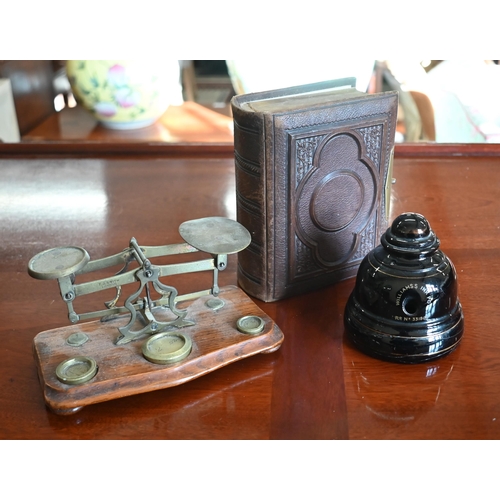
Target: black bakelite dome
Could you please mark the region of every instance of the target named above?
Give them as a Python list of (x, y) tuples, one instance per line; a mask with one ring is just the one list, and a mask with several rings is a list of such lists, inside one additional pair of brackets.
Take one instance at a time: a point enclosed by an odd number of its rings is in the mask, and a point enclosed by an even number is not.
[(462, 338), (464, 325), (462, 309), (458, 299), (456, 272), (452, 263), (439, 248), (439, 240), (424, 217), (416, 213), (404, 213), (397, 217), (381, 239), (381, 244), (365, 256), (359, 268), (355, 287), (346, 306), (344, 319), (347, 335), (359, 349), (372, 356), (401, 363), (416, 363), (439, 358), (455, 349)]

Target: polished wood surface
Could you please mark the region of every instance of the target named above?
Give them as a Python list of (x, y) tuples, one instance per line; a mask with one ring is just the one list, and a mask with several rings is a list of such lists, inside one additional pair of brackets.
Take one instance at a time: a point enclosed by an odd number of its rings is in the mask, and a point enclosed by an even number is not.
[(186, 101), (180, 105), (170, 106), (164, 114), (153, 124), (143, 128), (127, 130), (114, 130), (101, 125), (84, 107), (78, 106), (72, 108), (66, 107), (58, 113), (53, 113), (42, 123), (28, 132), (22, 135), (22, 141), (31, 143), (50, 142), (84, 142), (93, 143), (98, 142), (111, 144), (135, 143), (229, 143), (233, 143), (232, 118), (191, 101)]
[[(441, 240), (441, 248), (455, 264), (465, 320), (465, 334), (458, 349), (439, 361), (417, 365), (400, 365), (373, 359), (357, 351), (344, 336), (343, 309), (354, 285), (354, 278), (309, 294), (267, 304), (255, 301), (280, 327), (286, 337), (279, 351), (246, 358), (184, 385), (92, 405), (73, 415), (59, 417), (46, 409), (32, 353), (32, 340), (39, 332), (68, 324), (56, 283), (34, 280), (27, 274), (28, 259), (44, 249), (71, 244), (85, 247), (93, 259), (123, 250), (132, 236), (153, 246), (179, 241), (178, 228), (183, 221), (213, 215), (235, 218), (234, 160), (227, 153), (204, 158), (193, 149), (194, 154), (86, 157), (82, 156), (24, 157), (0, 146), (0, 219), (1, 339), (0, 439), (483, 439), (500, 439), (500, 338), (497, 333), (500, 316), (496, 291), (500, 283), (500, 148), (484, 156), (395, 156), (391, 218), (406, 210), (424, 214)], [(220, 277), (221, 286), (235, 284), (236, 260), (234, 254)], [(171, 283), (182, 291), (196, 286), (195, 277), (181, 276)], [(90, 298), (89, 307), (102, 305), (99, 299)]]
[[(177, 341), (176, 349), (191, 345), (183, 362), (169, 363), (158, 362), (157, 349), (146, 349), (148, 356), (143, 355), (144, 345), (149, 341), (156, 342), (156, 336), (150, 336), (149, 340), (140, 335), (136, 340), (120, 345), (114, 344), (119, 335), (118, 327), (126, 325), (131, 317), (126, 314), (111, 321), (91, 321), (58, 328), (39, 333), (34, 340), (34, 353), (47, 406), (53, 411), (61, 414), (74, 413), (90, 405), (123, 397), (176, 386), (182, 384), (250, 356), (277, 351), (283, 342), (283, 334), (272, 319), (268, 316), (236, 285), (222, 287), (218, 296), (225, 304), (220, 310), (215, 311), (206, 306), (207, 296), (181, 305), (188, 313), (185, 320), (192, 323), (189, 327), (163, 332), (158, 335), (168, 335), (170, 341)], [(87, 383), (73, 385), (62, 383), (57, 375), (57, 368), (62, 363), (72, 364), (77, 356), (87, 358), (84, 363), (94, 360), (97, 367), (96, 375)], [(236, 327), (238, 319), (255, 315), (263, 320), (263, 329), (257, 336), (239, 332)], [(88, 339), (84, 344), (76, 347), (65, 342), (70, 336), (83, 333)], [(172, 321), (173, 315), (164, 315), (164, 319)], [(122, 297), (127, 298), (127, 293), (122, 292)]]

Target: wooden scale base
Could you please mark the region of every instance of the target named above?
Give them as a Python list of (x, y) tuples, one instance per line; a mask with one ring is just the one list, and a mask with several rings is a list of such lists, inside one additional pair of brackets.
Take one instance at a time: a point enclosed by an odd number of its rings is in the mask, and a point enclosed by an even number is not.
[[(186, 320), (194, 321), (195, 325), (168, 331), (181, 333), (190, 340), (191, 350), (184, 359), (168, 364), (159, 364), (148, 360), (143, 353), (143, 344), (153, 337), (145, 336), (123, 345), (114, 344), (118, 334), (117, 328), (127, 321), (122, 317), (106, 322), (96, 321), (68, 326), (42, 332), (34, 338), (34, 355), (46, 404), (54, 412), (60, 414), (73, 413), (88, 405), (127, 396), (180, 385), (238, 360), (260, 353), (271, 353), (279, 348), (284, 338), (280, 329), (242, 290), (235, 286), (222, 287), (218, 297), (225, 303), (219, 310), (206, 306), (212, 296), (198, 298), (189, 305)], [(98, 372), (89, 380), (75, 385), (63, 383), (56, 373), (59, 366), (67, 360), (77, 358), (94, 360)], [(249, 316), (260, 318), (264, 324), (261, 332), (242, 333), (237, 327), (238, 319)], [(89, 339), (80, 346), (68, 344), (68, 338), (76, 334)]]

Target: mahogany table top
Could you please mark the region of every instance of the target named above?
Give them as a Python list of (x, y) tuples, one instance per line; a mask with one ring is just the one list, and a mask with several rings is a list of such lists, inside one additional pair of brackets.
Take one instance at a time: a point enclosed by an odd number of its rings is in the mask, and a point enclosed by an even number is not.
[[(88, 406), (69, 416), (54, 415), (45, 407), (32, 352), (32, 340), (39, 332), (69, 324), (55, 282), (36, 281), (27, 274), (28, 259), (44, 249), (75, 244), (86, 248), (92, 258), (104, 257), (125, 248), (132, 236), (150, 246), (179, 242), (178, 225), (187, 220), (213, 215), (235, 218), (234, 164), (230, 151), (208, 157), (198, 154), (115, 155), (96, 156), (42, 155), (3, 154), (0, 146), (0, 281), (1, 320), (0, 325), (0, 439), (496, 439), (500, 438), (500, 338), (498, 331), (500, 312), (496, 291), (500, 284), (500, 148), (485, 155), (395, 156), (391, 219), (402, 212), (415, 211), (424, 214), (441, 241), (441, 248), (455, 264), (459, 282), (459, 296), (465, 315), (465, 334), (458, 349), (438, 361), (416, 365), (399, 365), (370, 358), (354, 348), (346, 338), (342, 321), (345, 304), (354, 286), (353, 278), (319, 291), (269, 304), (255, 301), (279, 325), (286, 338), (278, 351), (244, 359), (183, 385)], [(230, 255), (228, 268), (220, 274), (220, 285), (236, 284), (236, 255)], [(197, 284), (191, 276), (181, 276), (179, 287), (192, 288)]]
[(126, 130), (114, 130), (100, 125), (90, 112), (81, 106), (71, 108), (67, 107), (57, 113), (52, 114), (43, 122), (22, 136), (22, 140), (29, 143), (62, 141), (77, 142), (94, 142), (98, 141), (112, 143), (148, 143), (157, 142), (169, 144), (174, 143), (233, 143), (232, 118), (228, 116), (191, 101), (186, 101), (180, 105), (170, 106), (162, 116), (153, 124), (145, 128)]

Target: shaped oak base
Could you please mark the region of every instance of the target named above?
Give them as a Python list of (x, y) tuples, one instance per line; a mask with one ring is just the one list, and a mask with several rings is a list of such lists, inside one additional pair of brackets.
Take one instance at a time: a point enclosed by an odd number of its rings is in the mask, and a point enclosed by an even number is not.
[[(187, 318), (196, 325), (171, 331), (187, 336), (192, 344), (189, 354), (180, 361), (169, 364), (158, 364), (147, 360), (142, 351), (144, 343), (152, 337), (146, 336), (124, 345), (118, 345), (114, 343), (118, 335), (117, 327), (126, 323), (127, 317), (107, 322), (96, 321), (63, 327), (39, 333), (34, 339), (33, 349), (46, 404), (54, 412), (60, 414), (71, 414), (88, 405), (118, 398), (166, 388), (182, 384), (236, 361), (256, 354), (275, 352), (281, 345), (284, 338), (280, 329), (242, 290), (235, 286), (222, 287), (218, 297), (224, 301), (223, 307), (215, 310), (207, 305), (207, 301), (214, 300), (211, 296), (200, 298), (189, 304), (181, 304), (189, 310)], [(74, 385), (61, 382), (55, 371), (64, 361), (78, 357), (96, 360), (97, 372), (90, 380)], [(237, 329), (238, 320), (246, 316), (255, 316), (262, 319), (264, 324), (261, 333), (243, 333)], [(80, 346), (68, 344), (68, 339), (82, 338), (86, 335), (89, 339)]]

